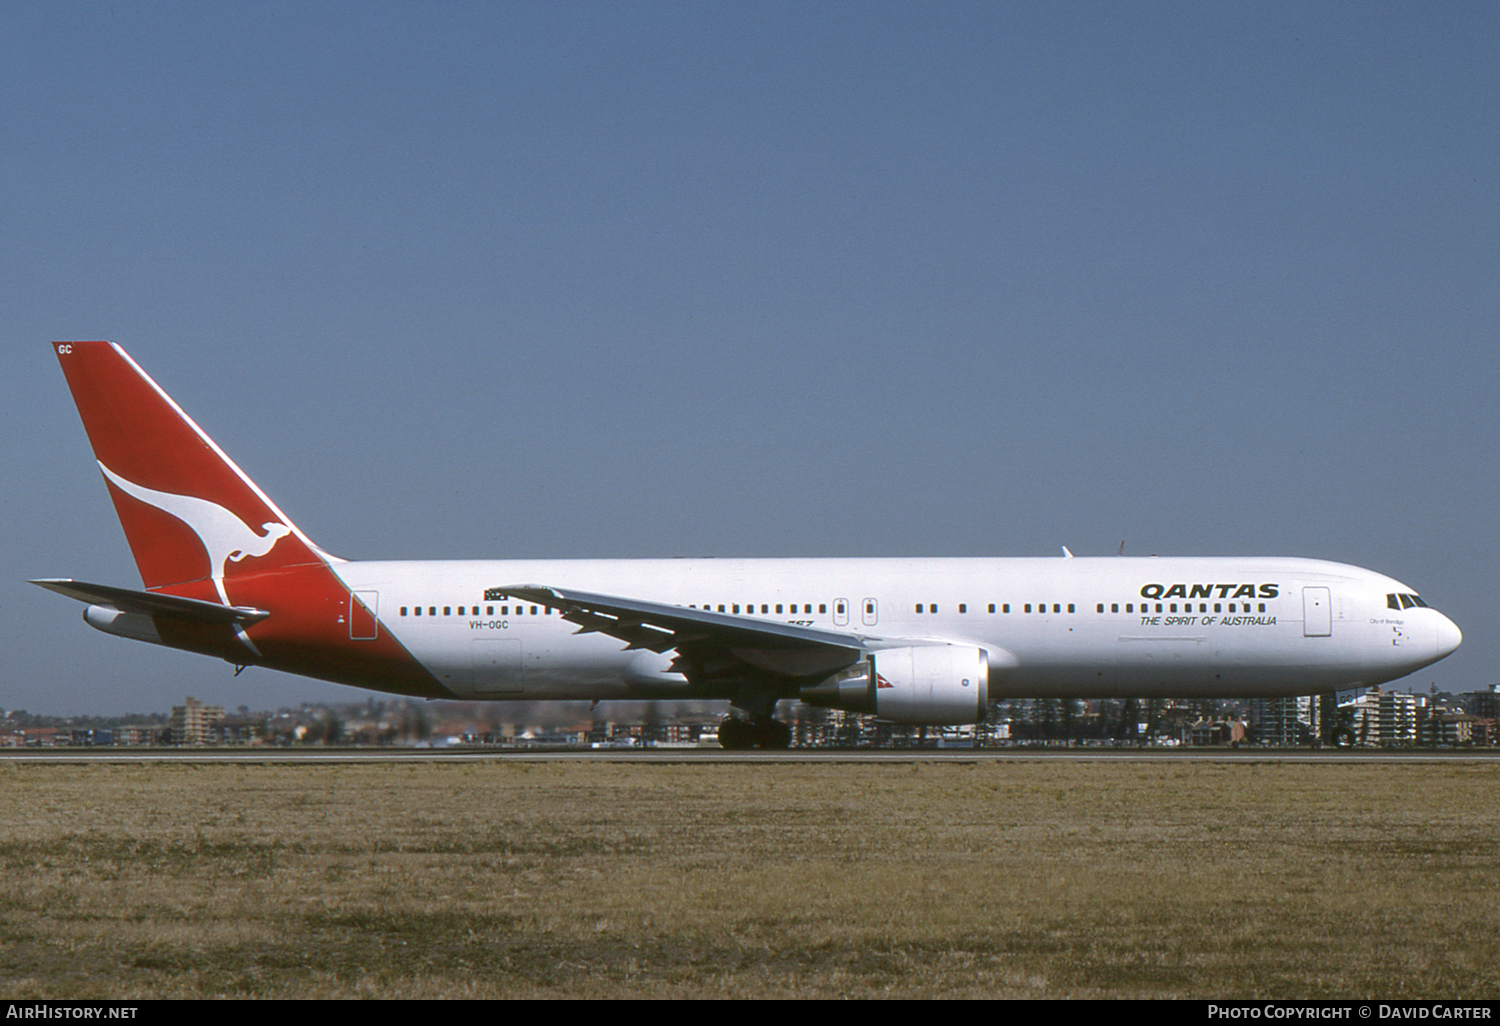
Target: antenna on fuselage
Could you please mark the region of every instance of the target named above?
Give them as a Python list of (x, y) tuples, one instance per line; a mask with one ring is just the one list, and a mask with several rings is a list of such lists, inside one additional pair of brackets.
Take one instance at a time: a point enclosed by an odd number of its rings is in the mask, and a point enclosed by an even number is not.
[(1066, 545), (1062, 546), (1062, 550), (1064, 557), (1070, 559), (1075, 558), (1073, 554)]
[(1119, 548), (1117, 552), (1117, 556), (1124, 556), (1125, 542), (1123, 539), (1120, 544)]

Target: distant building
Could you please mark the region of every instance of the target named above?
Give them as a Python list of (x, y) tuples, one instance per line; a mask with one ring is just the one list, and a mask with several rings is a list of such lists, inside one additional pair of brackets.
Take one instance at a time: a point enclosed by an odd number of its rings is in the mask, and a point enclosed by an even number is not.
[(1193, 746), (1238, 745), (1246, 741), (1247, 735), (1245, 723), (1237, 718), (1228, 720), (1213, 720), (1202, 718), (1192, 723), (1188, 730), (1188, 741)]
[(262, 743), (264, 731), (264, 719), (239, 715), (222, 715), (211, 729), (211, 738), (214, 743), (233, 745), (256, 745)]
[(1372, 688), (1339, 708), (1351, 713), (1351, 725), (1358, 743), (1379, 745), (1414, 744), (1417, 739), (1417, 711), (1420, 701), (1415, 695)]
[(165, 728), (155, 724), (128, 724), (117, 726), (114, 731), (115, 739), (114, 743), (118, 746), (152, 746), (163, 742), (163, 735)]
[(1435, 731), (1433, 740), (1437, 744), (1447, 746), (1472, 746), (1474, 741), (1476, 718), (1461, 712), (1440, 712), (1434, 718)]
[(1457, 700), (1471, 716), (1483, 719), (1500, 719), (1500, 684), (1493, 684), (1488, 690), (1469, 692), (1457, 696)]
[(184, 706), (173, 706), (169, 728), (170, 743), (180, 745), (203, 745), (212, 740), (214, 729), (225, 717), (223, 707), (205, 705), (193, 697), (186, 697)]
[(1310, 732), (1311, 700), (1306, 697), (1282, 697), (1284, 698), (1254, 699), (1249, 702), (1250, 719), (1254, 726), (1256, 742), (1265, 745), (1296, 745)]

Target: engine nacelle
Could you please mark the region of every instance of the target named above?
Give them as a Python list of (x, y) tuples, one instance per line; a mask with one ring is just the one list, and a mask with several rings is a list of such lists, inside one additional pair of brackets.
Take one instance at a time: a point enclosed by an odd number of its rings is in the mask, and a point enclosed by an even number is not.
[(829, 679), (801, 690), (801, 699), (811, 705), (872, 714), (888, 721), (907, 724), (946, 725), (974, 723), (984, 717), (988, 704), (988, 657), (983, 649), (952, 645), (932, 645), (880, 650)]

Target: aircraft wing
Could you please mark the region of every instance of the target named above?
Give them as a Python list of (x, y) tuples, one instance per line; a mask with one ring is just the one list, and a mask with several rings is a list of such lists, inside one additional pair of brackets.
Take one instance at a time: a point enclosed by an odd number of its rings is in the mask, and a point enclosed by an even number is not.
[(235, 607), (195, 599), (64, 579), (35, 579), (31, 583), (86, 603), (114, 608), (123, 612), (149, 615), (168, 615), (204, 623), (248, 625), (264, 619), (270, 615), (267, 611), (245, 607)]
[(745, 667), (783, 677), (822, 677), (857, 662), (867, 651), (867, 639), (860, 636), (787, 623), (539, 585), (514, 585), (487, 589), (486, 598), (514, 597), (560, 609), (563, 618), (579, 626), (577, 633), (601, 632), (625, 642), (627, 649), (648, 649), (660, 653), (676, 649), (674, 669), (695, 682), (742, 674)]

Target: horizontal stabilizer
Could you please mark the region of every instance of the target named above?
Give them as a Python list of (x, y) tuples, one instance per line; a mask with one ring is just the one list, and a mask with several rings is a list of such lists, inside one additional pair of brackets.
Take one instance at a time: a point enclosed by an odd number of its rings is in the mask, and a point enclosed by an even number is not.
[(107, 606), (125, 612), (147, 615), (167, 615), (203, 623), (249, 625), (265, 619), (270, 615), (267, 611), (253, 608), (227, 606), (217, 603), (182, 597), (64, 579), (39, 579), (29, 582), (85, 603)]

